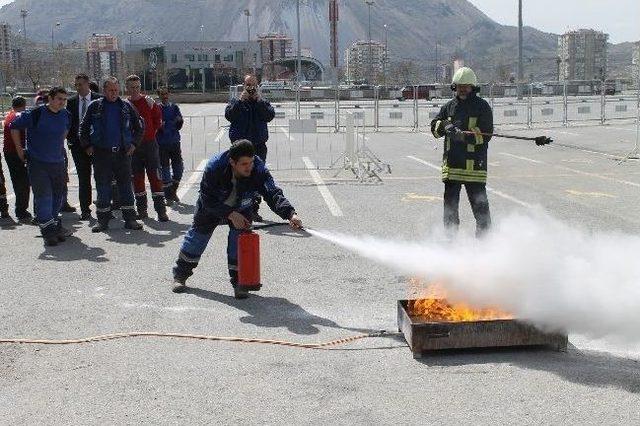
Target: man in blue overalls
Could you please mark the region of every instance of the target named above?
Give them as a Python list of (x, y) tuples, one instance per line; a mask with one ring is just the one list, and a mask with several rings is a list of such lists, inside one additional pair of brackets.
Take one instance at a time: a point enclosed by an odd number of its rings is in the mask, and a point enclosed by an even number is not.
[(177, 190), (183, 175), (184, 167), (180, 144), (181, 140), (180, 131), (184, 122), (179, 106), (169, 101), (170, 94), (168, 88), (164, 87), (158, 90), (158, 95), (160, 99), (160, 107), (162, 111), (162, 126), (156, 136), (158, 142), (163, 184), (166, 202), (168, 206), (175, 202), (180, 202), (179, 197), (177, 195)]
[(122, 217), (124, 221), (124, 228), (132, 230), (142, 230), (142, 224), (136, 221), (136, 214), (134, 204), (134, 196), (132, 186), (131, 157), (136, 147), (140, 143), (143, 131), (138, 113), (132, 104), (121, 98), (119, 93), (120, 87), (118, 79), (114, 77), (108, 77), (103, 84), (104, 98), (98, 99), (90, 103), (80, 126), (80, 139), (83, 149), (92, 159), (97, 197), (95, 202), (98, 222), (92, 229), (93, 233), (106, 232), (109, 228), (109, 223), (112, 218), (112, 179), (116, 179), (121, 205)]
[(212, 158), (207, 164), (200, 186), (200, 192), (192, 225), (184, 239), (176, 265), (173, 269), (174, 281), (173, 291), (177, 293), (186, 291), (186, 281), (193, 273), (216, 227), (228, 223), (230, 227), (227, 251), (230, 280), (233, 287), (235, 298), (242, 299), (247, 298), (247, 293), (237, 286), (238, 279), (237, 266), (237, 241), (240, 234), (250, 228), (257, 196), (262, 195), (272, 211), (283, 219), (288, 220), (291, 227), (299, 230), (303, 225), (291, 204), (284, 196), (282, 191), (275, 183), (265, 164), (256, 154), (254, 146), (247, 139), (234, 142), (230, 149)]
[[(10, 125), (12, 138), (16, 147), (18, 157), (27, 163), (28, 173), (34, 197), (34, 208), (44, 241), (46, 246), (54, 246), (64, 241), (71, 233), (62, 227), (59, 217), (65, 193), (65, 185), (67, 176), (64, 149), (64, 142), (71, 125), (71, 119), (70, 114), (65, 108), (67, 93), (63, 87), (53, 87), (48, 94), (48, 103), (22, 113)], [(22, 130), (26, 130), (26, 150), (22, 150), (21, 135)]]

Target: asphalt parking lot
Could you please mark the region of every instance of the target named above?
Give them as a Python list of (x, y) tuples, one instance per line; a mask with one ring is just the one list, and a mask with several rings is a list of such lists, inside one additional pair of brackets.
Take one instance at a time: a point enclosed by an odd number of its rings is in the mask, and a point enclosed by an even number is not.
[[(571, 346), (567, 354), (542, 351), (491, 351), (436, 355), (415, 361), (403, 340), (396, 336), (367, 339), (326, 351), (253, 344), (170, 339), (142, 338), (70, 346), (0, 345), (0, 424), (240, 423), (253, 424), (299, 423), (310, 424), (549, 424), (563, 422), (575, 424), (637, 424), (640, 420), (640, 346), (570, 335)], [(0, 337), (73, 338), (118, 332), (151, 331), (279, 339), (297, 342), (320, 342), (383, 329), (396, 331), (396, 300), (407, 298), (409, 278), (304, 233), (275, 228), (261, 234), (263, 289), (246, 300), (235, 300), (226, 276), (226, 231), (217, 229), (186, 294), (170, 293), (170, 271), (191, 218), (203, 161), (229, 142), (223, 128), (215, 126), (194, 142), (184, 142), (189, 169), (181, 190), (183, 203), (171, 211), (171, 222), (164, 224), (149, 219), (143, 232), (124, 231), (116, 222), (108, 234), (91, 234), (89, 226), (70, 213), (62, 220), (76, 233), (65, 245), (46, 249), (33, 226), (0, 229), (0, 255), (3, 272), (0, 288)], [(414, 240), (441, 223), (442, 185), (438, 168), (443, 149), (428, 133), (387, 131), (367, 134), (366, 145), (393, 169), (380, 183), (355, 181), (349, 171), (319, 170), (310, 174), (308, 164), (327, 166), (339, 158), (345, 136), (328, 132), (310, 136), (310, 145), (301, 152), (299, 135), (273, 135), (281, 150), (269, 157), (275, 176), (309, 228), (353, 234)], [(549, 134), (557, 144), (542, 148), (523, 141), (493, 140), (490, 150), (490, 202), (495, 222), (512, 213), (539, 207), (567, 223), (577, 223), (589, 230), (608, 230), (635, 234), (640, 224), (640, 162), (618, 160), (635, 145), (635, 123), (621, 122), (603, 126), (577, 126), (511, 131), (523, 135)], [(222, 110), (219, 105), (186, 105), (184, 115), (216, 115)], [(471, 234), (475, 228), (469, 206), (462, 202), (462, 232)], [(77, 200), (77, 185), (72, 175), (70, 199)], [(319, 191), (325, 187), (335, 204)], [(335, 150), (320, 150), (332, 143)]]

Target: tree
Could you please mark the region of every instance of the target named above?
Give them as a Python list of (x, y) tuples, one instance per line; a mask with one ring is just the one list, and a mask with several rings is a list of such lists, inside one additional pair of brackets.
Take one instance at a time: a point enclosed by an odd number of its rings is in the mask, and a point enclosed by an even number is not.
[(418, 84), (421, 79), (421, 75), (420, 68), (416, 62), (412, 59), (404, 59), (396, 63), (392, 64), (388, 80), (400, 85), (409, 85)]
[(31, 84), (34, 91), (35, 92), (42, 83), (50, 79), (52, 75), (53, 67), (50, 58), (51, 55), (44, 52), (38, 52), (32, 50), (24, 55), (23, 60), (23, 71), (25, 76)]

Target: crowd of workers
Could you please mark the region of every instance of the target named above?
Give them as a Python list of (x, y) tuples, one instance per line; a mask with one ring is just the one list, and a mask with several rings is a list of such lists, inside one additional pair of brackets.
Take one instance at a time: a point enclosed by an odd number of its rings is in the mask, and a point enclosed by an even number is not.
[[(61, 213), (76, 211), (68, 202), (68, 160), (64, 144), (66, 140), (77, 171), (80, 220), (93, 222), (92, 232), (107, 232), (115, 210), (120, 210), (125, 229), (140, 230), (144, 226), (138, 221), (149, 219), (146, 179), (149, 183), (153, 206), (159, 222), (168, 222), (167, 206), (179, 201), (177, 192), (184, 170), (180, 144), (180, 133), (184, 120), (178, 106), (170, 101), (170, 93), (165, 87), (158, 90), (159, 102), (141, 92), (141, 79), (134, 74), (125, 79), (126, 98), (120, 97), (120, 83), (114, 76), (105, 80), (100, 93), (84, 73), (75, 78), (76, 95), (69, 99), (65, 88), (54, 87), (38, 96), (34, 107), (27, 110), (25, 98), (15, 97), (4, 122), (4, 154), (15, 193), (15, 214), (18, 221), (39, 225), (46, 246), (57, 246), (72, 234), (62, 226)], [(268, 123), (276, 117), (273, 107), (261, 97), (256, 76), (247, 75), (240, 98), (231, 100), (224, 114), (230, 123), (229, 136), (232, 147), (210, 159), (204, 171), (192, 225), (186, 234), (173, 271), (173, 292), (182, 292), (205, 250), (214, 230), (221, 225), (229, 225), (227, 257), (230, 280), (238, 299), (247, 296), (238, 286), (238, 263), (237, 242), (240, 234), (262, 219), (258, 210), (263, 197), (272, 211), (298, 229), (303, 226), (294, 208), (277, 185), (266, 166), (268, 133)], [(464, 185), (477, 223), (477, 234), (481, 236), (490, 229), (491, 221), (486, 189), (488, 144), (493, 130), (493, 115), (489, 104), (478, 96), (477, 78), (470, 68), (460, 68), (454, 76), (451, 87), (456, 96), (444, 105), (430, 125), (435, 138), (445, 137), (442, 172), (444, 186), (444, 228), (453, 234), (459, 225), (458, 207), (461, 189)], [(4, 175), (0, 167), (0, 214), (4, 220), (10, 219)], [(96, 192), (96, 219), (92, 215), (92, 174)], [(33, 195), (35, 219), (28, 211), (30, 190)]]

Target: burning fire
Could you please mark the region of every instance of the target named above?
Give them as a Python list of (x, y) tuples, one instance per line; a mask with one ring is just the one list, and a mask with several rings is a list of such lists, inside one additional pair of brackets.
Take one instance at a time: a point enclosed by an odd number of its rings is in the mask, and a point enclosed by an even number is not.
[(476, 309), (464, 303), (452, 303), (446, 300), (446, 292), (443, 286), (438, 284), (433, 284), (425, 286), (423, 282), (417, 279), (412, 279), (410, 282), (414, 299), (409, 301), (408, 310), (410, 315), (418, 317), (427, 321), (448, 322), (483, 321), (501, 319), (513, 319), (512, 315), (493, 308)]

